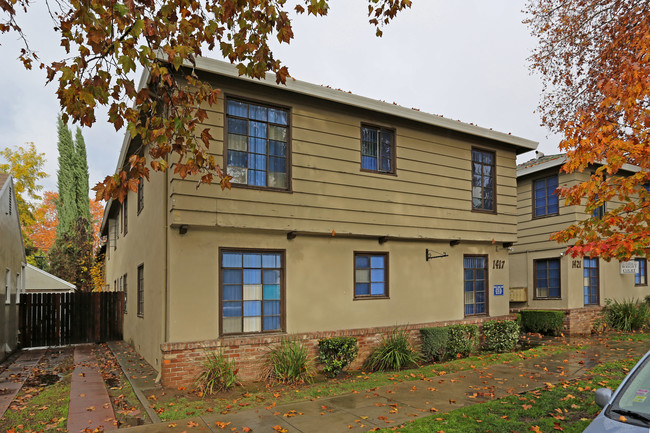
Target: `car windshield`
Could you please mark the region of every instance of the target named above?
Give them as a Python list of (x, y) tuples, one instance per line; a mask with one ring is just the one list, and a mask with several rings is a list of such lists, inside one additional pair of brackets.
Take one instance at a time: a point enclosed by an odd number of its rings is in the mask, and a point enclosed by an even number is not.
[(648, 425), (648, 419), (650, 419), (650, 357), (647, 357), (641, 365), (634, 371), (633, 375), (618, 395), (612, 404), (607, 414), (610, 418), (618, 420), (622, 416), (635, 421)]

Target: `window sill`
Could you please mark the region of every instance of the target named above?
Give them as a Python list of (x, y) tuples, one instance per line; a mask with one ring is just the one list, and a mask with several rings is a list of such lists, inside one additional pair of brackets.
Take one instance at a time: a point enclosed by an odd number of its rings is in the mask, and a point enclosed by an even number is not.
[(231, 183), (232, 188), (237, 188), (253, 190), (266, 191), (285, 193), (293, 193), (293, 191), (289, 188), (284, 189), (282, 188), (276, 188), (260, 186), (246, 185), (245, 184)]
[(267, 337), (282, 336), (288, 334), (283, 330), (279, 331), (256, 332), (244, 333), (238, 333), (220, 334), (219, 338), (224, 339), (249, 338), (262, 338)]
[(553, 300), (557, 301), (558, 300), (562, 300), (562, 297), (534, 297), (533, 300), (538, 301), (536, 300), (542, 301)]
[(397, 177), (397, 173), (395, 172), (386, 172), (374, 170), (360, 168), (360, 172), (365, 173), (376, 174), (381, 175), (385, 175)]
[(387, 300), (391, 298), (388, 296), (355, 296), (353, 299), (353, 301), (357, 301), (374, 300)]

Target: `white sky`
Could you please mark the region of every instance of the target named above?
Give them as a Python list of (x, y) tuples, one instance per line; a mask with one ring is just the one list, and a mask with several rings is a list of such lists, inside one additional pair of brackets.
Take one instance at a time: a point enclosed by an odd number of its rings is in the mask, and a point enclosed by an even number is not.
[[(501, 0), (413, 0), (413, 7), (399, 15), (393, 23), (386, 27), (382, 38), (375, 37), (374, 28), (367, 23), (367, 0), (331, 0), (331, 10), (327, 17), (300, 16), (294, 22), (295, 40), (289, 45), (279, 46), (275, 53), (288, 67), (296, 79), (340, 89), (375, 99), (387, 101), (538, 141), (540, 151), (547, 153), (557, 152), (558, 137), (550, 135), (535, 112), (540, 96), (540, 78), (529, 74), (527, 58), (536, 43), (522, 21), (525, 1)], [(46, 190), (56, 190), (57, 153), (56, 117), (60, 111), (54, 85), (45, 86), (45, 73), (38, 70), (26, 71), (16, 59), (21, 45), (14, 34), (0, 36), (0, 52), (3, 60), (0, 74), (3, 90), (0, 94), (0, 148), (34, 142), (47, 159), (45, 170), (50, 176), (43, 182)], [(87, 147), (91, 186), (114, 172), (124, 132), (117, 132), (108, 124), (103, 110), (94, 126), (83, 130)], [(30, 44), (45, 61), (59, 60), (65, 55), (52, 28), (43, 0), (34, 0), (28, 17), (22, 17), (21, 23), (27, 32)], [(531, 158), (531, 153), (520, 156), (519, 161)], [(217, 52), (212, 57), (221, 58)]]

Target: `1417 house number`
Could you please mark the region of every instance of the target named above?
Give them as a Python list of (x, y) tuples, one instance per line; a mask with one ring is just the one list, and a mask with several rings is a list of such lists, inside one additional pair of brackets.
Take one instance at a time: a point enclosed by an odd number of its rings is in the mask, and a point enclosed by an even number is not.
[(493, 269), (504, 269), (506, 261), (504, 260), (493, 260)]

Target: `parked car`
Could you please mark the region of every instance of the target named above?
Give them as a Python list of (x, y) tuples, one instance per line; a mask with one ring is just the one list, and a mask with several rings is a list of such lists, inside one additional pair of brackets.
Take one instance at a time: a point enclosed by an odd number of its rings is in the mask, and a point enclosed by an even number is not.
[(635, 366), (628, 374), (615, 392), (608, 388), (601, 388), (595, 391), (595, 401), (597, 405), (603, 408), (599, 414), (586, 429), (584, 433), (621, 432), (648, 432), (650, 428), (650, 350)]

